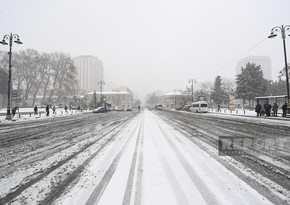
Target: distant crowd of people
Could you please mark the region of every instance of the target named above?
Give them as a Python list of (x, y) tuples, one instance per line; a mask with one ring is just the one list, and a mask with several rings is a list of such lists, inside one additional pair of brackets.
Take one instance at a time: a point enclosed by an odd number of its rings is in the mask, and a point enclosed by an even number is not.
[[(267, 102), (263, 105), (263, 106), (259, 103), (258, 102), (255, 108), (255, 112), (257, 113), (257, 116), (271, 116), (271, 110), (273, 114), (273, 116), (277, 117), (278, 115), (278, 110), (279, 108), (277, 103), (274, 103), (273, 106)], [(285, 103), (282, 107), (282, 117), (286, 117), (287, 109), (287, 103)]]
[[(49, 105), (47, 105), (46, 108), (46, 115), (49, 116), (50, 112), (51, 109), (53, 113), (55, 116), (56, 114), (56, 106), (54, 105), (55, 106)], [(72, 110), (72, 106), (70, 104), (69, 108), (66, 104), (64, 107), (65, 113), (68, 113), (68, 110)], [(34, 107), (34, 115), (37, 115), (38, 113), (38, 108), (36, 104)], [(78, 106), (78, 110), (80, 110), (80, 106)]]

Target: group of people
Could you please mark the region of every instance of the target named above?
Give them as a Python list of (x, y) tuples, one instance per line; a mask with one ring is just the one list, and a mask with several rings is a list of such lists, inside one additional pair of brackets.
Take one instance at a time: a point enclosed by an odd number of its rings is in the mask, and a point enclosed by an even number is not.
[[(56, 107), (55, 106), (47, 105), (46, 108), (46, 115), (49, 116), (50, 110), (51, 108), (52, 110), (54, 115), (55, 113), (56, 115)], [(34, 115), (37, 115), (38, 113), (38, 108), (36, 104), (34, 107)]]
[[(255, 111), (257, 114), (257, 116), (263, 116), (261, 115), (271, 116), (271, 111), (273, 111), (273, 116), (278, 116), (278, 110), (279, 108), (277, 103), (274, 103), (273, 106), (267, 102), (262, 106), (260, 103), (257, 103), (255, 110)], [(282, 117), (286, 117), (287, 107), (287, 103), (285, 103), (282, 107)]]

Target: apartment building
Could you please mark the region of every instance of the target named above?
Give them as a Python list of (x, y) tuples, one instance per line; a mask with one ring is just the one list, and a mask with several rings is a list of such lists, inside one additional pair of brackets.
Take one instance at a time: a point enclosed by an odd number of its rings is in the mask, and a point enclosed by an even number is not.
[(101, 89), (97, 82), (103, 81), (104, 77), (104, 70), (102, 61), (100, 60), (96, 57), (89, 55), (85, 55), (83, 56), (79, 56), (74, 58), (74, 65), (75, 65), (77, 69), (79, 86), (81, 90), (81, 91), (86, 92), (86, 93)]

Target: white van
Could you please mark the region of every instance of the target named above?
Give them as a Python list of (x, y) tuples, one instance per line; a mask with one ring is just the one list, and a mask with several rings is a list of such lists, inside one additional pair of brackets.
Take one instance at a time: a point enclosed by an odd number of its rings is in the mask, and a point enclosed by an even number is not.
[(191, 104), (190, 111), (193, 112), (201, 112), (205, 113), (208, 112), (208, 103), (205, 101), (196, 101), (198, 102), (194, 102)]

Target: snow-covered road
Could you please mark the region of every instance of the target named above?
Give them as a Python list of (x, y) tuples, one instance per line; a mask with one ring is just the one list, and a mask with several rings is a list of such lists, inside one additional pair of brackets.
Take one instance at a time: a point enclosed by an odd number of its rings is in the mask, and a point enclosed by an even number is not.
[(85, 178), (80, 180), (68, 193), (57, 200), (55, 204), (102, 204), (106, 205), (121, 204), (179, 204), (183, 205), (192, 204), (272, 204), (270, 202), (219, 163), (207, 153), (202, 150), (153, 113), (149, 111), (145, 111), (130, 123), (130, 134), (126, 134), (113, 144), (102, 157), (93, 161), (86, 169), (85, 174)]
[[(289, 204), (290, 193), (286, 186), (282, 187), (271, 180), (272, 172), (283, 175), (282, 180), (287, 179), (289, 167), (281, 162), (280, 169), (276, 170), (269, 166), (268, 178), (266, 174), (242, 165), (244, 158), (224, 156), (218, 156), (216, 148), (205, 142), (207, 135), (213, 137), (217, 134), (248, 132), (241, 126), (234, 128), (235, 125), (251, 126), (244, 121), (230, 119), (207, 115), (185, 115), (173, 112), (161, 113), (145, 110), (140, 113), (121, 113), (91, 114), (69, 117), (61, 119), (49, 119), (41, 121), (4, 126), (0, 132), (1, 146), (0, 154), (1, 158), (0, 177), (0, 204), (69, 204), (81, 205), (102, 204), (106, 205), (123, 204), (169, 205), (174, 204), (182, 205), (193, 204)], [(203, 138), (194, 138), (195, 132), (204, 133)], [(202, 127), (209, 119), (214, 119), (211, 125)], [(285, 134), (289, 129), (287, 122), (283, 128)], [(254, 130), (260, 129), (257, 123)], [(271, 126), (267, 132), (272, 133)], [(189, 125), (192, 120), (194, 125)], [(249, 165), (249, 160), (244, 162)], [(230, 132), (230, 128), (236, 130)], [(282, 174), (281, 170), (287, 171)], [(277, 166), (277, 162), (272, 162)]]

